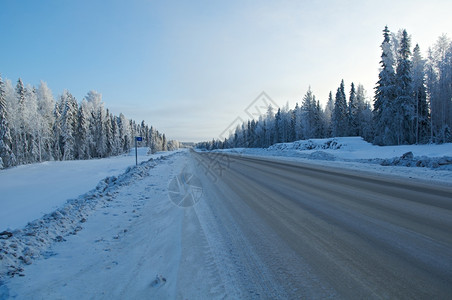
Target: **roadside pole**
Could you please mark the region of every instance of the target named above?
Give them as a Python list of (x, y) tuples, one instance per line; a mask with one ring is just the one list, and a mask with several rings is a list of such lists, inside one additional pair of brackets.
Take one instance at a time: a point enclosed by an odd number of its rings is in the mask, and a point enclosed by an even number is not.
[(142, 141), (142, 137), (135, 137), (135, 146), (136, 162), (136, 166), (138, 165), (137, 152), (137, 143), (138, 141)]

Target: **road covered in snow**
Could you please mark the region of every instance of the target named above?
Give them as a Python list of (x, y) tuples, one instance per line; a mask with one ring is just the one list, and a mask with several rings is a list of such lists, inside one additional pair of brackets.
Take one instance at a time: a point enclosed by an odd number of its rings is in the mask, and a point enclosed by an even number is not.
[(452, 234), (452, 188), (443, 182), (439, 184), (406, 178), (380, 175), (271, 158), (256, 158), (220, 153), (199, 153), (184, 151), (161, 157), (156, 157), (124, 172), (101, 180), (96, 188), (61, 206), (55, 211), (33, 221), (23, 228), (11, 230), (12, 236), (0, 235), (0, 299), (82, 299), (181, 299), (344, 298), (446, 298), (452, 294)]

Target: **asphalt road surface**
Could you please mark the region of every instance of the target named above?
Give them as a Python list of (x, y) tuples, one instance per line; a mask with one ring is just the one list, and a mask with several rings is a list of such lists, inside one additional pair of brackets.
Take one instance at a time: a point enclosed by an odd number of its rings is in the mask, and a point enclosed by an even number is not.
[(215, 217), (208, 226), (231, 245), (228, 251), (235, 255), (235, 259), (228, 258), (231, 272), (241, 273), (242, 279), (232, 283), (239, 289), (253, 289), (250, 293), (258, 297), (317, 298), (361, 298), (452, 299), (452, 188), (408, 179), (387, 178), (380, 176), (292, 162), (285, 162), (268, 159), (190, 152), (203, 184), (212, 186), (204, 191), (210, 209)]

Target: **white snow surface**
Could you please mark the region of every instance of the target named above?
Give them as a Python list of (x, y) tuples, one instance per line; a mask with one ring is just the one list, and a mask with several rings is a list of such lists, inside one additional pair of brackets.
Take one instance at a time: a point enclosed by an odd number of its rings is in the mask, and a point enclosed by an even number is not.
[(57, 210), (28, 224), (25, 228), (14, 231), (11, 237), (0, 237), (0, 299), (186, 299), (225, 299), (225, 288), (215, 266), (215, 260), (198, 219), (195, 208), (182, 209), (170, 200), (167, 185), (185, 170), (192, 168), (187, 159), (188, 152), (177, 151), (158, 158), (143, 162), (136, 167), (129, 168), (121, 175), (108, 177), (101, 181), (95, 189), (67, 203)]
[[(15, 167), (10, 169), (0, 170), (0, 232), (6, 230), (12, 230), (23, 227), (29, 222), (39, 218), (46, 214), (51, 212), (62, 206), (67, 200), (75, 198), (95, 188), (99, 181), (110, 176), (116, 176), (126, 171), (128, 167), (135, 165), (135, 148), (127, 155), (100, 159), (69, 161), (52, 161)], [(170, 153), (164, 152), (148, 155), (148, 148), (138, 148), (138, 163)]]
[[(237, 148), (214, 151), (234, 153), (238, 155), (268, 157), (272, 157), (282, 160), (296, 161), (339, 168), (344, 168), (368, 172), (419, 179), (448, 185), (452, 185), (452, 143), (439, 144), (388, 146), (376, 146), (365, 141), (360, 137), (338, 137), (338, 138), (302, 140), (290, 143), (281, 143), (273, 145), (268, 148)], [(412, 156), (408, 155), (404, 158), (401, 157), (410, 152)]]

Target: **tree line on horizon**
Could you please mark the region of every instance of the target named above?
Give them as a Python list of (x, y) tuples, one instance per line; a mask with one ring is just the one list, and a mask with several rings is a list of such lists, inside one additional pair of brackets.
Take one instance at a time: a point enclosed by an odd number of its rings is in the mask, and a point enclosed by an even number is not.
[(237, 126), (230, 136), (222, 140), (216, 139), (196, 144), (198, 148), (209, 150), (240, 147), (268, 147), (273, 144), (313, 138), (325, 138), (345, 136), (360, 136), (367, 141), (377, 145), (398, 145), (452, 142), (452, 41), (445, 35), (440, 36), (434, 46), (429, 48), (427, 58), (423, 59), (418, 43), (411, 52), (411, 39), (406, 30), (400, 30), (396, 33), (391, 33), (386, 25), (383, 34), (382, 50), (379, 75), (372, 103), (368, 100), (363, 85), (351, 83), (347, 98), (343, 79), (334, 95), (331, 91), (326, 105), (323, 109), (310, 88), (302, 98), (301, 105), (297, 103), (293, 109), (289, 109), (288, 104), (276, 111), (273, 107), (269, 106), (266, 114)]
[(144, 122), (138, 123), (125, 117), (122, 113), (118, 116), (113, 115), (103, 106), (102, 95), (94, 91), (89, 91), (80, 104), (70, 92), (66, 90), (55, 100), (46, 83), (42, 81), (37, 89), (30, 85), (25, 86), (19, 77), (15, 89), (10, 80), (3, 81), (0, 75), (0, 169), (19, 165), (46, 161), (61, 160), (77, 160), (108, 157), (128, 153), (133, 146), (135, 137), (140, 135), (143, 139), (139, 146), (149, 147), (151, 152), (172, 150), (179, 147), (177, 141), (167, 141), (166, 136)]

